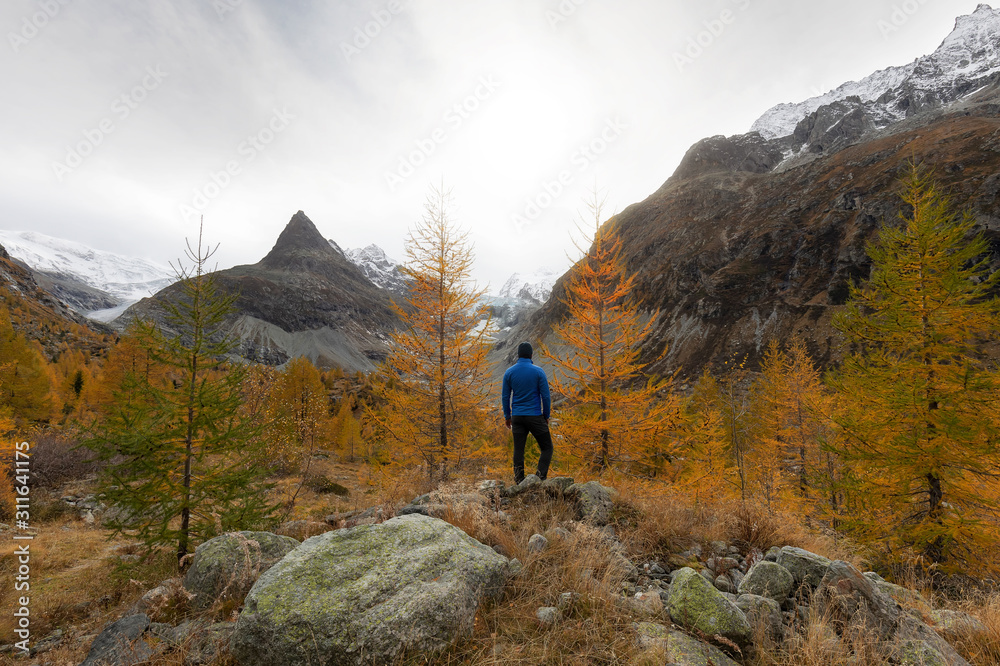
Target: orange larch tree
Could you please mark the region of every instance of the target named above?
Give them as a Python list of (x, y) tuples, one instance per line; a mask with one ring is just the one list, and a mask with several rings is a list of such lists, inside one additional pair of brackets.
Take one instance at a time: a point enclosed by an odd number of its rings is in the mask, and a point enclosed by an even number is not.
[(426, 465), (431, 480), (446, 478), (451, 470), (463, 460), (469, 442), (471, 430), (481, 423), (492, 392), (491, 380), (486, 359), (490, 338), (490, 320), (482, 303), (483, 291), (475, 288), (471, 275), (474, 258), (468, 236), (451, 223), (451, 193), (443, 187), (432, 189), (425, 206), (425, 215), (408, 236), (406, 246), (407, 261), (402, 269), (409, 282), (409, 291), (403, 304), (393, 304), (403, 326), (392, 336), (391, 351), (380, 372), (381, 389), (385, 402), (376, 418), (383, 435), (401, 445), (393, 454), (395, 461), (402, 463), (419, 462)]
[(680, 410), (670, 391), (671, 381), (648, 375), (648, 364), (640, 360), (641, 346), (657, 318), (657, 313), (641, 313), (630, 296), (635, 276), (628, 275), (621, 254), (621, 241), (612, 233), (613, 219), (602, 225), (603, 203), (596, 191), (588, 206), (595, 223), (594, 239), (590, 249), (571, 271), (564, 301), (568, 311), (566, 318), (553, 327), (553, 343), (545, 346), (542, 351), (555, 363), (551, 386), (562, 401), (558, 418), (561, 437), (569, 457), (603, 469), (620, 464), (637, 465), (655, 475), (664, 468), (672, 452), (668, 431), (675, 423)]

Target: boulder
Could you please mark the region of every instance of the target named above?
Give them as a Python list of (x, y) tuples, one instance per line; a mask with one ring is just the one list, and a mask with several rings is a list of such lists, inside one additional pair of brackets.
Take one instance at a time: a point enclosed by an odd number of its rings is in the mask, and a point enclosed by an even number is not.
[(575, 483), (573, 478), (569, 477), (553, 477), (542, 482), (542, 488), (546, 490), (549, 494), (557, 497), (561, 497), (567, 489)]
[[(945, 666), (971, 666), (951, 645), (926, 624), (908, 614), (902, 614), (895, 636), (895, 642), (903, 651), (907, 650), (907, 645), (910, 645), (910, 649), (917, 650), (916, 656), (923, 654), (926, 659), (927, 651), (921, 652), (919, 646), (913, 647), (917, 643), (924, 643), (943, 658)], [(921, 662), (913, 662), (917, 665)]]
[(901, 666), (949, 666), (944, 656), (925, 641), (909, 640), (899, 643), (894, 651), (897, 663)]
[(131, 666), (145, 662), (152, 658), (155, 654), (150, 645), (141, 639), (150, 625), (150, 618), (144, 614), (136, 614), (121, 619), (105, 627), (93, 642), (86, 658), (79, 666)]
[(614, 490), (608, 487), (603, 486), (595, 480), (583, 484), (575, 483), (565, 490), (564, 496), (575, 503), (579, 519), (598, 527), (607, 526), (611, 521), (613, 505)]
[(541, 485), (542, 481), (536, 474), (528, 474), (520, 483), (507, 488), (506, 494), (511, 497), (515, 497)]
[(530, 537), (527, 546), (528, 553), (542, 553), (547, 547), (549, 542), (547, 538), (540, 534), (535, 534)]
[(970, 634), (986, 633), (987, 629), (979, 619), (963, 612), (951, 610), (932, 610), (929, 614), (933, 628), (950, 641), (956, 641)]
[(746, 616), (749, 623), (753, 626), (762, 625), (774, 640), (780, 640), (783, 636), (783, 618), (780, 606), (774, 599), (751, 594), (743, 594), (736, 600), (736, 605)]
[(647, 622), (639, 622), (632, 625), (637, 635), (637, 642), (641, 648), (662, 650), (665, 654), (667, 663), (679, 666), (738, 666), (735, 662), (717, 648), (680, 632), (655, 623)]
[(251, 532), (245, 531), (221, 535), (202, 544), (197, 548), (191, 566), (184, 579), (184, 587), (195, 596), (191, 602), (192, 606), (198, 609), (207, 608), (217, 600), (230, 599), (242, 600), (259, 577), (288, 553), (300, 545), (294, 538), (263, 532)]
[(243, 666), (276, 666), (323, 663), (348, 665), (392, 663), (405, 649), (434, 654), (472, 632), (476, 612), (484, 599), (498, 597), (508, 574), (508, 560), (444, 521), (417, 515), (394, 518), (380, 524), (331, 532), (309, 539), (260, 577), (248, 596), (231, 641), (231, 652)]
[(738, 589), (741, 594), (757, 595), (772, 599), (780, 603), (784, 601), (792, 591), (794, 584), (794, 579), (791, 573), (784, 567), (774, 562), (764, 560), (756, 563), (747, 573), (741, 582)]
[(876, 634), (879, 640), (886, 640), (895, 633), (900, 619), (900, 610), (896, 603), (889, 597), (881, 593), (874, 584), (852, 565), (843, 561), (834, 561), (828, 567), (819, 587), (819, 597), (820, 609), (826, 613), (841, 633), (849, 627), (862, 627), (866, 631)]
[(673, 621), (680, 625), (696, 630), (707, 636), (720, 636), (742, 647), (748, 645), (751, 639), (751, 627), (744, 613), (703, 577), (692, 569), (687, 568), (676, 571), (671, 586), (666, 609)]
[(807, 585), (812, 588), (816, 588), (822, 580), (831, 562), (828, 558), (810, 552), (800, 548), (784, 546), (778, 555), (777, 563), (789, 571), (792, 575), (796, 586)]

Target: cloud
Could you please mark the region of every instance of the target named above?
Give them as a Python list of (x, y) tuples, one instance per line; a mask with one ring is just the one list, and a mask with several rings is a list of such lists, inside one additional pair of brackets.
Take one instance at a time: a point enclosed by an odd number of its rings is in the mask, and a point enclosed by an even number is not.
[[(303, 208), (341, 246), (356, 247), (375, 242), (399, 257), (406, 231), (420, 216), (427, 186), (444, 178), (456, 194), (458, 222), (468, 229), (477, 248), (479, 279), (500, 286), (510, 273), (568, 266), (569, 235), (587, 190), (596, 182), (609, 192), (609, 209), (618, 210), (653, 193), (672, 172), (688, 147), (703, 136), (744, 132), (758, 115), (777, 102), (797, 100), (933, 50), (949, 30), (955, 14), (974, 10), (976, 2), (927, 3), (892, 40), (883, 39), (876, 21), (892, 11), (892, 2), (848, 0), (835, 7), (791, 0), (721, 0), (700, 4), (657, 0), (510, 0), (499, 4), (418, 0), (286, 3), (275, 0), (180, 0), (140, 3), (117, 0), (9, 0), (0, 10), (8, 48), (0, 57), (0, 75), (8, 86), (0, 132), (0, 228), (36, 230), (113, 251), (165, 261), (179, 254), (195, 223), (184, 206), (204, 212), (208, 237), (221, 242), (221, 265), (255, 262), (268, 251), (289, 216)], [(518, 229), (514, 217), (562, 171), (574, 168), (574, 157), (616, 117), (629, 125), (525, 228)], [(692, 64), (679, 72), (673, 56), (728, 11), (733, 16)], [(54, 167), (80, 148), (89, 153), (67, 174)], [(413, 170), (393, 188), (386, 175), (399, 171), (402, 160)], [(279, 132), (271, 126), (277, 113), (291, 118)], [(24, 38), (39, 11), (46, 19)], [(149, 71), (163, 73), (154, 87)]]

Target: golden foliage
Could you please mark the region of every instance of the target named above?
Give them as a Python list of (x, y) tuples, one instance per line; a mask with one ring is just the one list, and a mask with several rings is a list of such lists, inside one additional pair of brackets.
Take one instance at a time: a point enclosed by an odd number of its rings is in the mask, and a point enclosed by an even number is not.
[(647, 375), (647, 364), (640, 362), (640, 346), (649, 333), (658, 313), (640, 313), (631, 296), (634, 277), (627, 274), (621, 254), (621, 240), (610, 230), (613, 220), (602, 226), (602, 204), (596, 192), (589, 208), (594, 217), (595, 229), (592, 247), (572, 269), (564, 301), (568, 311), (566, 318), (553, 327), (554, 344), (542, 348), (555, 364), (552, 381), (553, 390), (565, 400), (558, 414), (561, 448), (570, 460), (592, 464), (601, 469), (625, 463), (653, 474), (663, 473), (673, 452), (668, 432), (676, 422), (679, 410), (677, 400), (670, 392), (670, 381)]
[(408, 261), (403, 270), (410, 281), (408, 294), (403, 305), (393, 304), (403, 326), (392, 337), (392, 351), (380, 370), (381, 393), (385, 403), (375, 419), (382, 436), (393, 443), (392, 460), (400, 464), (424, 464), (432, 477), (446, 478), (451, 470), (462, 462), (470, 448), (474, 433), (484, 418), (492, 389), (486, 358), (489, 347), (489, 319), (480, 301), (484, 292), (473, 287), (471, 275), (474, 255), (466, 233), (457, 230), (450, 220), (451, 194), (443, 189), (433, 189), (428, 198), (423, 219), (409, 234), (406, 247)]

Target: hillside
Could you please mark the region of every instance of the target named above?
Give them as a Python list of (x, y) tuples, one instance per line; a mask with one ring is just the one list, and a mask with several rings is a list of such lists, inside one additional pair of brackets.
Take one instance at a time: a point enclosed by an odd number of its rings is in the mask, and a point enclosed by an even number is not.
[(72, 310), (41, 286), (31, 271), (15, 262), (4, 247), (0, 244), (0, 304), (9, 312), (14, 330), (39, 343), (49, 359), (55, 359), (63, 350), (74, 349), (83, 351), (89, 356), (102, 356), (113, 342), (113, 333), (107, 327), (89, 320)]
[[(849, 283), (867, 278), (870, 265), (864, 248), (883, 224), (892, 224), (899, 215), (898, 178), (911, 160), (930, 168), (958, 205), (969, 209), (994, 249), (995, 263), (1000, 263), (1000, 98), (998, 51), (978, 48), (983, 26), (1000, 22), (1000, 13), (982, 5), (973, 17), (963, 17), (935, 56), (921, 61), (923, 69), (955, 59), (959, 42), (970, 47), (963, 71), (978, 71), (969, 81), (940, 72), (936, 83), (922, 78), (922, 108), (882, 126), (862, 121), (854, 132), (820, 139), (804, 129), (822, 122), (844, 128), (859, 117), (853, 105), (836, 98), (810, 112), (808, 107), (791, 136), (767, 139), (756, 132), (737, 137), (712, 137), (693, 146), (670, 179), (648, 199), (627, 209), (611, 221), (621, 236), (626, 267), (637, 274), (634, 296), (643, 310), (658, 314), (655, 330), (643, 352), (646, 359), (658, 358), (665, 346), (668, 354), (652, 369), (696, 376), (705, 365), (717, 368), (727, 361), (747, 359), (753, 368), (770, 339), (804, 338), (814, 360), (826, 366), (838, 360), (840, 341), (830, 324), (833, 312), (846, 301)], [(499, 345), (499, 354), (509, 358), (517, 341), (545, 339), (553, 324), (564, 315), (565, 275), (547, 304)], [(809, 158), (789, 158), (793, 140)], [(913, 88), (912, 77), (886, 85)], [(940, 90), (936, 98), (927, 91), (936, 84)], [(971, 87), (975, 92), (951, 102)], [(791, 123), (770, 125), (787, 129)]]

